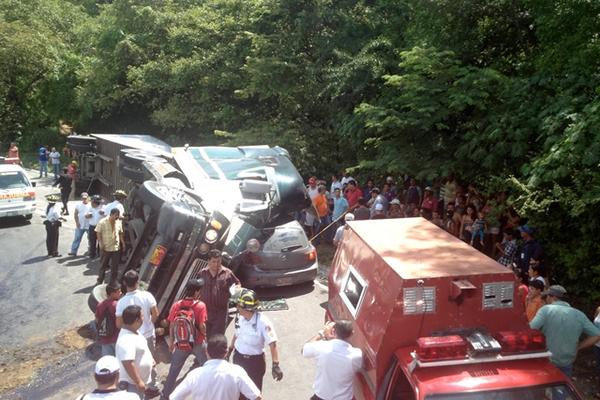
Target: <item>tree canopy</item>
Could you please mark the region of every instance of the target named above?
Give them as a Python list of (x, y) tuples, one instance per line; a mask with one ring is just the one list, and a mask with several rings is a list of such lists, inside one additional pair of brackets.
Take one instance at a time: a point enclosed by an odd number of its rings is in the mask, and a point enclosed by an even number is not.
[(302, 174), (335, 172), (348, 165), (366, 174), (375, 171), (412, 174), (425, 179), (452, 171), (466, 179), (480, 182), (490, 190), (507, 187), (519, 211), (541, 230), (556, 277), (565, 282), (586, 282), (573, 288), (600, 298), (600, 219), (596, 218), (600, 209), (600, 96), (600, 1), (501, 0), (125, 0), (5, 0), (0, 7), (0, 141), (19, 140), (30, 146), (53, 137), (60, 121), (70, 121), (78, 131), (146, 131), (175, 143), (272, 144), (288, 148)]

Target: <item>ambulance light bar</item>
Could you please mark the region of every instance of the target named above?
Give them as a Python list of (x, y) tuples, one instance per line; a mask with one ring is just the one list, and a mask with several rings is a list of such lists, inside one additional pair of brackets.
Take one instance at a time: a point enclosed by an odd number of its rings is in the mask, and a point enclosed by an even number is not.
[(500, 354), (487, 357), (470, 358), (462, 359), (434, 361), (424, 361), (419, 359), (416, 352), (412, 352), (411, 355), (413, 359), (409, 366), (409, 372), (411, 373), (418, 367), (423, 368), (461, 365), (477, 364), (495, 362), (501, 362), (519, 360), (543, 358), (547, 358), (551, 357), (552, 353), (548, 351), (543, 352), (529, 353), (522, 354), (502, 355)]
[(493, 362), (523, 359), (549, 357), (550, 353), (546, 349), (545, 336), (537, 330), (525, 330), (523, 331), (502, 331), (492, 337), (489, 334), (475, 331), (467, 336), (454, 335), (423, 337), (417, 339), (417, 350), (411, 353), (413, 357), (413, 370), (417, 366), (427, 367), (466, 364), (482, 362)]
[(464, 360), (467, 356), (467, 350), (468, 344), (461, 336), (455, 335), (448, 335), (450, 336), (428, 337), (422, 337), (417, 340), (417, 345), (416, 356), (422, 361), (459, 360)]
[(495, 336), (502, 348), (502, 354), (526, 353), (537, 352), (543, 352), (547, 349), (544, 335), (540, 331), (534, 330), (526, 330), (524, 331), (506, 331), (500, 332)]

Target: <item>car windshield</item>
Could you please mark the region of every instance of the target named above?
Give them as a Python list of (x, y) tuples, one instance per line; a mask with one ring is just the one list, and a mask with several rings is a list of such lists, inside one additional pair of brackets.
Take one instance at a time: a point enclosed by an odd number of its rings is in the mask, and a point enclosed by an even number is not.
[(190, 153), (201, 169), (207, 174), (210, 179), (216, 179), (239, 180), (247, 178), (262, 179), (266, 179), (266, 174), (264, 166), (258, 159), (246, 158), (237, 148), (219, 148), (208, 147), (204, 148), (194, 148), (190, 150)]
[(570, 388), (564, 385), (547, 385), (543, 386), (510, 389), (489, 391), (484, 391), (468, 393), (444, 394), (426, 396), (426, 400), (574, 400), (579, 398)]
[(29, 183), (27, 179), (23, 173), (18, 171), (12, 171), (10, 172), (4, 172), (0, 173), (0, 190), (15, 189), (19, 189), (28, 187)]
[(274, 234), (263, 244), (263, 251), (268, 252), (288, 252), (304, 248), (308, 245), (308, 240), (305, 234), (301, 229), (287, 226), (282, 226), (275, 229)]

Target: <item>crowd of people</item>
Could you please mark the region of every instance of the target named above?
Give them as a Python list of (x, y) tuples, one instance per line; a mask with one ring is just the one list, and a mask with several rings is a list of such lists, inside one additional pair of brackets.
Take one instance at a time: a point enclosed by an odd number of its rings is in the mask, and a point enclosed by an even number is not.
[(473, 184), (461, 183), (451, 174), (443, 179), (434, 180), (431, 184), (419, 185), (415, 179), (406, 175), (399, 179), (388, 176), (377, 183), (373, 178), (367, 178), (363, 186), (345, 171), (340, 180), (337, 175), (332, 176), (330, 183), (313, 176), (308, 179), (307, 190), (314, 206), (298, 216), (308, 235), (317, 245), (322, 241), (334, 243), (336, 229), (342, 225), (346, 214), (351, 213), (354, 220), (420, 217), (424, 218), (493, 258), (507, 267), (513, 266), (523, 273), (528, 273), (531, 265), (543, 276), (546, 275), (543, 246), (535, 239), (535, 229), (522, 221), (515, 209), (508, 204), (506, 192), (499, 192), (488, 195), (481, 194)]
[[(598, 363), (600, 367), (600, 306), (596, 311), (595, 318), (593, 322), (582, 312), (570, 306), (567, 300), (567, 292), (564, 286), (551, 284), (542, 244), (536, 238), (536, 229), (523, 221), (515, 210), (507, 201), (506, 191), (484, 195), (472, 184), (459, 182), (452, 174), (423, 186), (417, 184), (417, 180), (406, 175), (397, 180), (389, 176), (379, 182), (367, 177), (363, 186), (346, 171), (341, 178), (333, 175), (329, 183), (314, 176), (308, 179), (307, 188), (313, 207), (298, 216), (310, 238), (323, 240), (337, 246), (341, 240), (345, 221), (392, 218), (422, 217), (498, 261), (502, 265), (513, 270), (518, 284), (519, 303), (532, 329), (540, 329), (546, 337), (548, 347), (552, 354), (551, 361), (568, 376), (572, 376), (573, 363), (579, 350), (593, 345)], [(584, 341), (579, 341), (582, 332), (588, 336)]]
[[(102, 198), (83, 193), (73, 210), (75, 229), (69, 255), (76, 257), (84, 235), (89, 239), (87, 255), (91, 260), (101, 254), (101, 265), (97, 284), (105, 283), (108, 271), (107, 299), (97, 306), (96, 319), (103, 357), (98, 362), (94, 373), (98, 389), (82, 398), (89, 399), (101, 398), (128, 399), (159, 396), (163, 399), (182, 399), (192, 394), (195, 399), (238, 399), (240, 395), (250, 399), (261, 399), (263, 378), (266, 372), (265, 348), (271, 352), (273, 379), (283, 379), (277, 347), (278, 339), (272, 323), (258, 309), (259, 302), (255, 292), (244, 288), (236, 301), (237, 313), (234, 336), (229, 340), (224, 336), (229, 316), (229, 303), (234, 287), (240, 288), (240, 282), (232, 271), (221, 265), (221, 252), (211, 252), (208, 264), (197, 278), (188, 281), (186, 297), (173, 304), (167, 319), (159, 325), (156, 301), (150, 292), (139, 290), (139, 276), (135, 270), (125, 271), (120, 282), (117, 277), (120, 255), (126, 245), (121, 222), (127, 193), (119, 189), (113, 193), (114, 201), (106, 205)], [(363, 186), (346, 171), (341, 177), (332, 176), (330, 183), (311, 176), (306, 185), (313, 206), (297, 216), (316, 245), (322, 242), (337, 245), (341, 239), (345, 221), (376, 219), (422, 217), (515, 271), (523, 311), (531, 327), (544, 333), (552, 356), (551, 361), (569, 377), (572, 373), (573, 363), (579, 350), (594, 345), (600, 366), (600, 306), (593, 322), (567, 302), (567, 291), (561, 285), (551, 285), (543, 247), (536, 239), (536, 229), (525, 223), (507, 201), (506, 192), (483, 195), (474, 185), (460, 182), (452, 175), (423, 186), (407, 175), (399, 179), (389, 176), (379, 182), (368, 177)], [(350, 321), (337, 321), (328, 325), (303, 346), (302, 355), (319, 360), (313, 400), (352, 397), (352, 377), (362, 363), (362, 353), (347, 342), (353, 331)], [(73, 162), (56, 175), (54, 185), (60, 187), (62, 207), (59, 212), (58, 196), (49, 196), (46, 221), (48, 256), (58, 256), (58, 228), (69, 212), (68, 202), (78, 165)], [(158, 389), (155, 368), (155, 333), (158, 329), (167, 329), (171, 363), (162, 391)], [(194, 370), (177, 386), (177, 379), (189, 355), (195, 356)], [(47, 163), (53, 153), (43, 146), (40, 150), (40, 177), (47, 174)], [(589, 337), (580, 343), (579, 338), (583, 332)]]
[[(181, 400), (187, 398), (213, 400), (262, 399), (263, 378), (266, 372), (265, 348), (269, 348), (272, 362), (271, 373), (274, 380), (281, 381), (283, 377), (277, 344), (278, 338), (272, 322), (259, 309), (260, 302), (254, 290), (240, 288), (240, 282), (232, 271), (223, 266), (220, 250), (211, 250), (207, 267), (201, 270), (198, 277), (188, 280), (184, 297), (172, 305), (166, 321), (159, 323), (157, 303), (151, 292), (139, 290), (139, 274), (134, 270), (125, 271), (122, 280), (126, 292), (123, 296), (120, 286), (111, 281), (106, 288), (107, 299), (97, 306), (95, 315), (101, 354), (94, 371), (97, 388), (94, 392), (81, 396), (80, 399), (141, 399), (159, 396), (163, 399)], [(351, 322), (343, 320), (329, 323), (303, 346), (302, 353), (304, 357), (318, 360), (317, 377), (314, 386), (314, 399), (352, 398), (352, 378), (362, 363), (362, 352), (347, 343), (353, 331)], [(158, 329), (168, 329), (167, 341), (171, 357), (170, 367), (161, 391), (157, 386), (155, 335)], [(232, 339), (228, 340), (225, 335), (229, 314), (229, 302), (236, 291), (235, 303), (237, 310)], [(192, 354), (195, 359), (192, 369), (178, 385), (177, 380), (186, 361)]]

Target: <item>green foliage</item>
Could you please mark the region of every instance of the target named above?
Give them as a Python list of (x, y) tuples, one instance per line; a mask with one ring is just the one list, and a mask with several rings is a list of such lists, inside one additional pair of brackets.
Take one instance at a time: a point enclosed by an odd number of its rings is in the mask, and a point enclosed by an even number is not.
[[(62, 9), (63, 2), (58, 0), (43, 1), (39, 0), (5, 1), (0, 6), (0, 77), (0, 141), (8, 141), (17, 139), (25, 145), (39, 145), (33, 142), (40, 137), (56, 139), (58, 130), (59, 120), (69, 120), (77, 114), (77, 109), (73, 106), (76, 81), (73, 77), (78, 65), (78, 58), (72, 51), (74, 37), (72, 27), (84, 22), (84, 15), (76, 8)], [(55, 133), (49, 135), (49, 129)]]
[(25, 147), (55, 140), (59, 120), (72, 121), (79, 132), (111, 126), (118, 130), (156, 127), (154, 132), (175, 144), (267, 144), (287, 147), (301, 173), (322, 175), (350, 166), (356, 174), (408, 173), (427, 179), (452, 171), (465, 179), (475, 181), (488, 193), (509, 187), (513, 201), (523, 215), (540, 228), (555, 278), (593, 299), (600, 298), (599, 234), (600, 166), (600, 74), (600, 1), (496, 0), (148, 0), (6, 0), (0, 4), (0, 141), (19, 139)]

